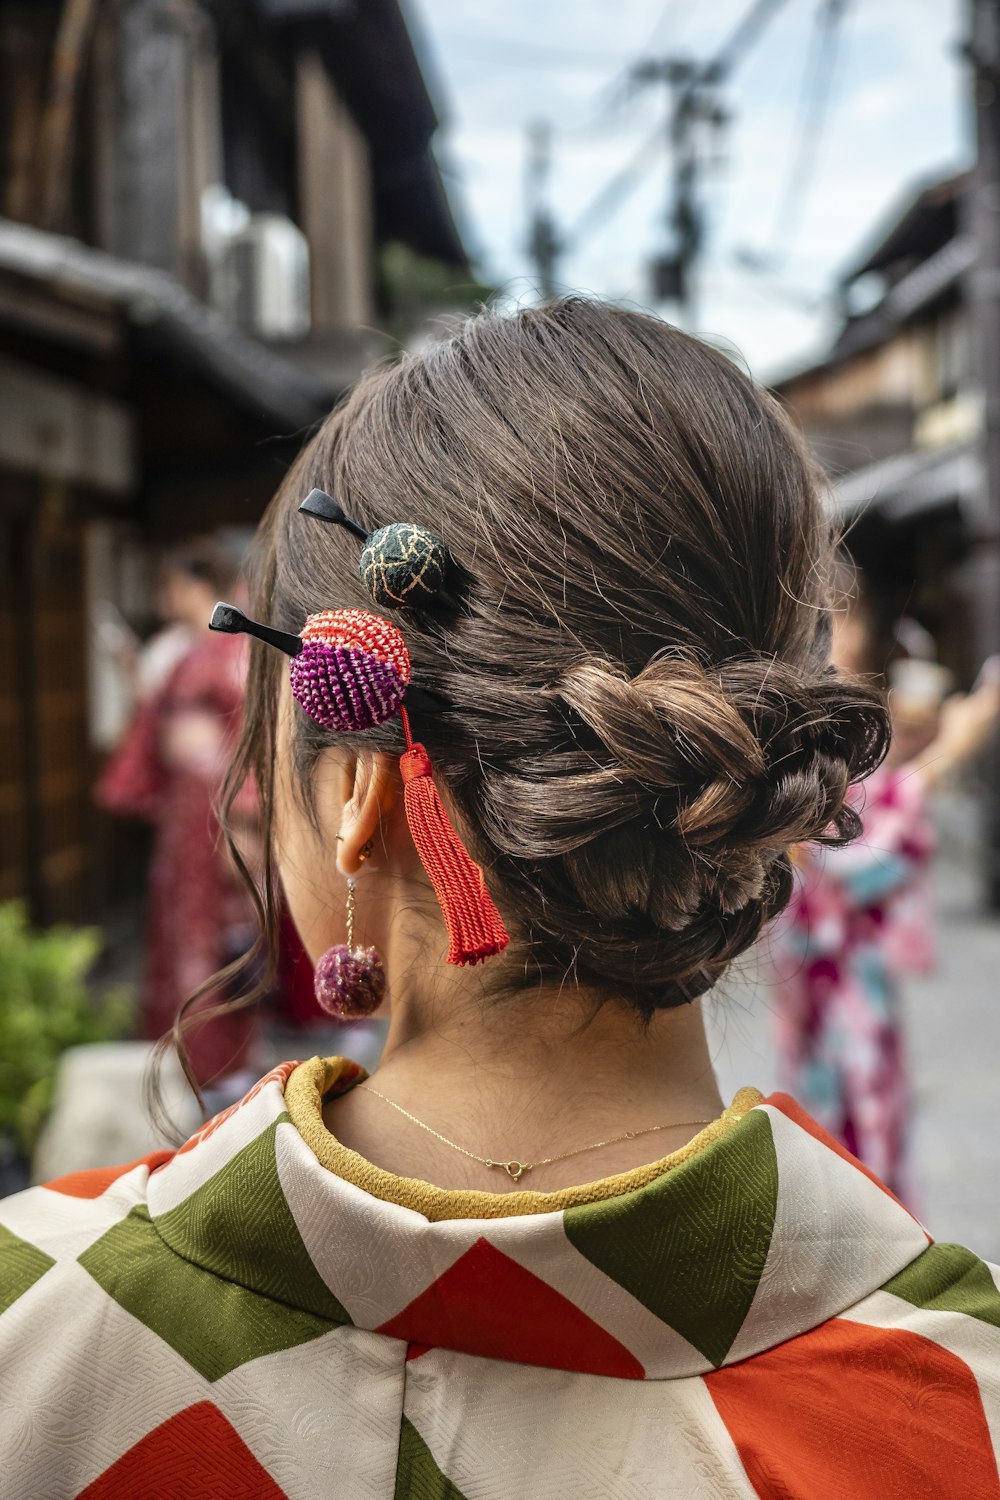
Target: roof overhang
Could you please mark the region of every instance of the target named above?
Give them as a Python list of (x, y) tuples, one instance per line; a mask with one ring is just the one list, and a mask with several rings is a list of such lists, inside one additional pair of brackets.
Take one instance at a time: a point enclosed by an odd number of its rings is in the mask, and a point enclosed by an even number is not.
[(296, 429), (311, 424), (328, 410), (336, 394), (324, 380), (304, 372), (277, 353), (239, 332), (183, 289), (168, 273), (123, 260), (73, 240), (0, 218), (0, 276), (8, 276), (44, 290), (57, 301), (72, 308), (112, 310), (133, 328), (140, 349), (145, 342), (161, 350), (165, 345), (185, 368), (214, 386), (273, 427)]
[(907, 256), (923, 257), (938, 235), (948, 238), (955, 232), (959, 202), (970, 181), (969, 172), (960, 172), (923, 182), (915, 191), (911, 189), (901, 203), (897, 202), (887, 219), (877, 227), (867, 248), (838, 278), (845, 285), (872, 271), (880, 271), (894, 261)]
[(965, 442), (939, 450), (911, 450), (880, 461), (847, 475), (833, 485), (831, 493), (832, 508), (840, 517), (849, 518), (874, 509), (888, 521), (898, 522), (955, 503), (966, 512), (975, 512), (982, 485), (983, 472), (977, 444)]

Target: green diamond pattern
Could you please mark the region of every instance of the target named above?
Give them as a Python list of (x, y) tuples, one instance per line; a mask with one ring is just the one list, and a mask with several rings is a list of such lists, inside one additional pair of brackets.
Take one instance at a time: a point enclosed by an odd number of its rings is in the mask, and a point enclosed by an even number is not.
[(205, 1378), (212, 1382), (245, 1362), (313, 1340), (335, 1325), (211, 1273), (177, 1255), (161, 1238), (145, 1207), (141, 1205), (80, 1256), (80, 1263), (107, 1294), (165, 1341)]
[(0, 1224), (0, 1315), (22, 1296), (55, 1262), (53, 1258)]
[(953, 1244), (933, 1244), (901, 1272), (887, 1282), (882, 1289), (922, 1309), (961, 1313), (1000, 1329), (1000, 1294), (988, 1267), (969, 1250)]
[(338, 1324), (350, 1324), (349, 1315), (324, 1282), (312, 1262), (281, 1187), (275, 1153), (277, 1130), (289, 1117), (284, 1113), (184, 1202), (155, 1219), (157, 1231), (171, 1248), (219, 1275)]
[(565, 1234), (578, 1251), (690, 1342), (714, 1365), (721, 1366), (751, 1306), (768, 1256), (774, 1224), (778, 1189), (778, 1168), (769, 1119), (764, 1111), (753, 1111), (735, 1129), (644, 1188), (617, 1198), (565, 1210)]
[[(275, 1138), (278, 1122), (274, 1123), (180, 1205), (152, 1221), (145, 1206), (141, 1204), (79, 1257), (80, 1263), (121, 1306), (155, 1332), (206, 1378), (213, 1381), (247, 1361), (304, 1343), (351, 1319), (323, 1282), (310, 1259), (280, 1187), (275, 1158)], [(245, 1206), (253, 1198), (256, 1206), (254, 1216), (246, 1215)]]
[(424, 1440), (414, 1425), (404, 1415), (401, 1425), (394, 1500), (466, 1500), (464, 1494), (441, 1472)]

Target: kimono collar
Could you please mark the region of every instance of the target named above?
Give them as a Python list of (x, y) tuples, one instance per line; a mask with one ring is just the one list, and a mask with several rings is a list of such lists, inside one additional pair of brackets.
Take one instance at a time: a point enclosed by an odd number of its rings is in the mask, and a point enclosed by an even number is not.
[[(345, 1324), (409, 1342), (411, 1359), (434, 1347), (558, 1369), (641, 1379), (685, 1378), (745, 1359), (838, 1315), (882, 1285), (927, 1249), (928, 1236), (891, 1194), (786, 1096), (738, 1096), (730, 1121), (693, 1152), (674, 1154), (648, 1182), (611, 1196), (502, 1217), (436, 1217), (379, 1196), (325, 1167), (289, 1114), (317, 1113), (331, 1077), (342, 1086), (363, 1079), (363, 1070), (340, 1060), (314, 1060), (308, 1065), (284, 1064), (262, 1080), (238, 1106), (215, 1119), (149, 1178), (147, 1208), (161, 1240), (183, 1258), (256, 1294), (299, 1310), (302, 1340)], [(514, 1194), (554, 1200), (562, 1195)]]

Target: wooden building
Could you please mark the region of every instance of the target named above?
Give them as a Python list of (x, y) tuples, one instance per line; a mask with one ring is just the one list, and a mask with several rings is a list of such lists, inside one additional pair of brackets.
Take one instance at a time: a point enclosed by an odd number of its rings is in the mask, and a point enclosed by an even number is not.
[(969, 178), (961, 174), (931, 183), (913, 196), (842, 279), (843, 325), (826, 359), (777, 382), (774, 387), (800, 423), (830, 474), (833, 501), (847, 529), (847, 544), (866, 572), (885, 631), (904, 613), (915, 616), (935, 636), (941, 656), (967, 685), (978, 666), (975, 571), (982, 488), (979, 448), (982, 400), (976, 384), (966, 287), (975, 249), (964, 227), (964, 195)]
[(378, 253), (391, 242), (460, 268), (466, 261), (430, 148), (437, 118), (396, 0), (0, 0), (0, 899), (25, 895), (37, 921), (105, 918), (121, 878), (107, 852), (112, 834), (91, 805), (91, 785), (116, 720), (94, 625), (109, 602), (134, 619), (147, 612), (151, 547), (220, 524), (254, 524), (305, 434), (378, 346), (370, 330), (382, 314)]

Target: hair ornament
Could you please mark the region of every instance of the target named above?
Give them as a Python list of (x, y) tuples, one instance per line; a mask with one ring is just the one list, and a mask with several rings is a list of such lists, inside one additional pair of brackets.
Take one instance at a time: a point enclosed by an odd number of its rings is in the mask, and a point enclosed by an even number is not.
[(361, 609), (328, 610), (308, 617), (301, 634), (302, 648), (290, 663), (292, 693), (309, 716), (324, 727), (343, 733), (367, 730), (386, 721), (400, 709), (411, 678), (411, 661), (404, 637), (392, 623)]
[(300, 510), (327, 522), (340, 525), (365, 543), (359, 563), (359, 575), (377, 605), (383, 608), (425, 608), (432, 605), (454, 607), (455, 601), (445, 588), (452, 561), (444, 542), (426, 528), (407, 522), (393, 522), (370, 533), (348, 516), (338, 502), (321, 490), (313, 488), (300, 505)]
[(290, 657), (290, 682), (293, 695), (304, 711), (321, 727), (345, 734), (377, 727), (399, 713), (407, 747), (400, 760), (406, 818), (414, 844), (442, 909), (449, 938), (448, 963), (470, 966), (502, 951), (509, 941), (500, 915), (487, 890), (483, 871), (471, 856), (449, 820), (432, 777), (431, 761), (424, 746), (413, 739), (404, 701), (411, 707), (433, 708), (439, 700), (411, 684), (411, 661), (403, 634), (389, 620), (360, 609), (327, 610), (308, 616), (300, 637), (256, 622), (234, 606), (219, 602), (213, 611), (209, 628), (228, 633), (247, 633), (281, 650)]

